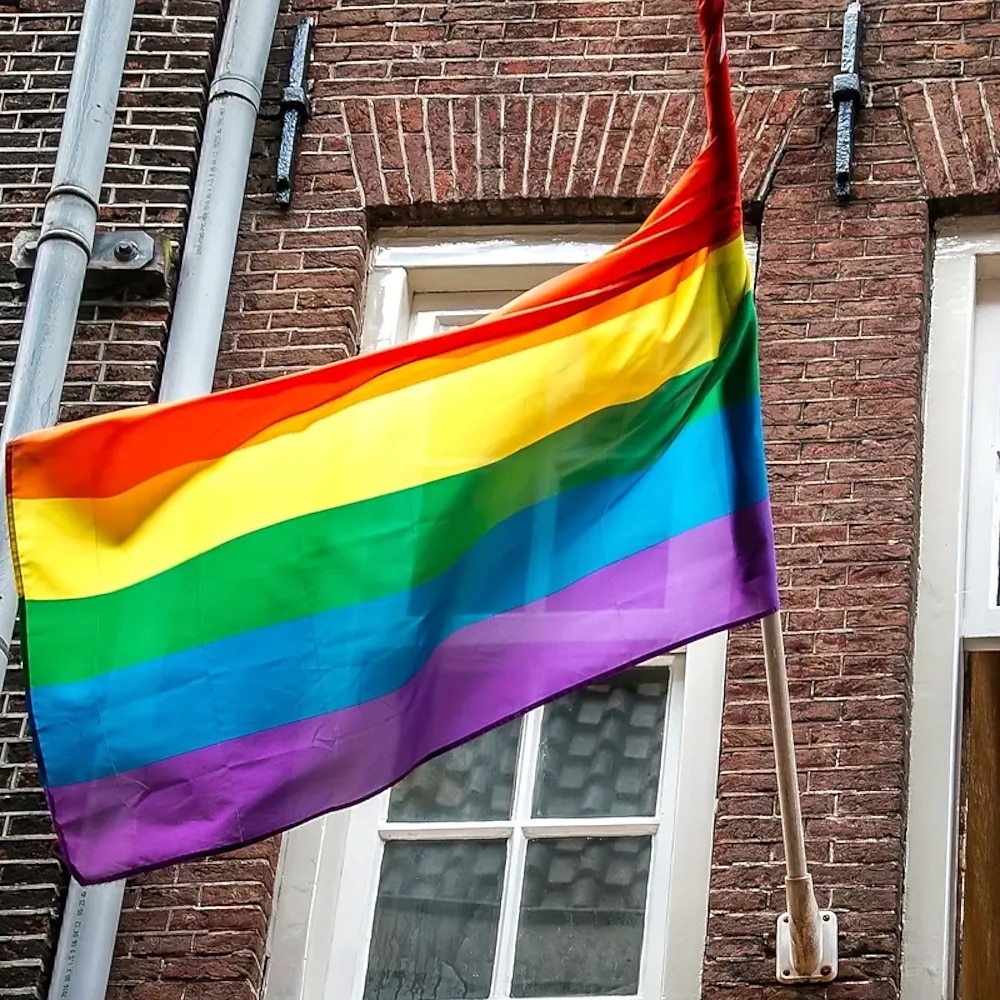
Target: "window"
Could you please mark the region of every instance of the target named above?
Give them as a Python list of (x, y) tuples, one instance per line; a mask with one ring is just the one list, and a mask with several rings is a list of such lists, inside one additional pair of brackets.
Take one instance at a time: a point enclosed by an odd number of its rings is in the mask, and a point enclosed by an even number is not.
[[(532, 997), (559, 1000), (628, 995), (646, 1000), (699, 994), (705, 940), (727, 637), (718, 634), (596, 685), (579, 690), (430, 761), (383, 795), (298, 828), (284, 838), (269, 952), (266, 1000), (452, 1000)], [(497, 231), (427, 230), (382, 233), (372, 251), (362, 349), (371, 350), (467, 325), (540, 281), (603, 252), (630, 230), (612, 227), (532, 228)]]
[(371, 1000), (458, 1000), (462, 998), (654, 995), (660, 981), (655, 949), (643, 946), (663, 933), (656, 898), (665, 898), (673, 809), (683, 670), (678, 656), (571, 694), (460, 747), (421, 767), (366, 810), (371, 817), (349, 830), (347, 850), (358, 879), (357, 890), (340, 899), (343, 910), (355, 909), (354, 898), (375, 899), (365, 916), (351, 921), (344, 911), (338, 953), (353, 961), (354, 989), (347, 989), (351, 969), (343, 968), (345, 994)]
[(1000, 861), (1000, 759), (996, 752), (996, 722), (1000, 717), (1000, 593), (1000, 245), (1000, 219), (942, 223), (936, 238), (924, 407), (924, 436), (918, 590), (914, 645), (909, 797), (903, 929), (902, 1000), (936, 1000), (961, 994), (967, 1000), (992, 996), (1000, 946), (1000, 902), (994, 868)]

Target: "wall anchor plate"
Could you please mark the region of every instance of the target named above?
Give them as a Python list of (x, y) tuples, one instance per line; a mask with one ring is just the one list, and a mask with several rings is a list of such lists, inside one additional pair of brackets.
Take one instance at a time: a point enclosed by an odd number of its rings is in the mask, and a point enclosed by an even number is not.
[(784, 913), (777, 919), (776, 978), (782, 984), (822, 983), (835, 981), (838, 971), (838, 954), (837, 945), (838, 927), (836, 915), (831, 910), (819, 911), (821, 955), (819, 967), (810, 971), (797, 970), (794, 966), (792, 958), (791, 927), (789, 913)]

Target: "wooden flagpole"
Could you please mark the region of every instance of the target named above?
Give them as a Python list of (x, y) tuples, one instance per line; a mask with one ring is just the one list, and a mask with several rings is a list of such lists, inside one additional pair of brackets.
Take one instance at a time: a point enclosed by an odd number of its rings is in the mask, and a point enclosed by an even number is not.
[(819, 911), (806, 858), (803, 823), (800, 804), (787, 675), (780, 612), (774, 612), (761, 622), (786, 866), (786, 892), (787, 912), (778, 917), (776, 967), (777, 979), (783, 983), (833, 981), (837, 974), (837, 921), (833, 911)]

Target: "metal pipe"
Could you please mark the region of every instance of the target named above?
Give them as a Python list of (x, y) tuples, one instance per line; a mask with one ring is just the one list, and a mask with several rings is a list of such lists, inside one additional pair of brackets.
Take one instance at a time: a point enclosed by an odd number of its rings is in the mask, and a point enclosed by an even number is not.
[[(128, 43), (135, 0), (86, 0), (51, 186), (47, 195), (28, 297), (0, 439), (0, 448), (15, 436), (54, 425), (56, 421), (85, 278), (95, 234), (99, 200)], [(6, 515), (0, 512), (0, 686), (2, 690), (18, 606)]]
[(780, 613), (776, 612), (763, 619), (761, 623), (784, 846), (786, 858), (786, 895), (790, 924), (793, 964), (798, 973), (807, 976), (818, 972), (822, 963), (822, 946), (820, 917), (806, 858), (803, 825), (799, 795), (788, 686)]
[(92, 1000), (105, 996), (110, 971), (125, 885), (124, 881), (85, 887), (71, 880), (62, 918), (48, 1000)]
[[(47, 199), (2, 434), (3, 444), (15, 436), (55, 424), (83, 287), (95, 235), (99, 200), (134, 10), (134, 0), (86, 0), (51, 189)], [(113, 957), (114, 935), (93, 932), (110, 920), (116, 932), (124, 883), (85, 889), (73, 880), (68, 891), (49, 993), (50, 1000), (79, 1000), (94, 995), (91, 984), (106, 982)], [(0, 550), (0, 642), (12, 635), (17, 608), (7, 522), (4, 516)], [(4, 642), (0, 680), (6, 667), (8, 648)]]
[(175, 401), (211, 391), (223, 323), (245, 189), (245, 184), (264, 77), (280, 0), (233, 0), (221, 45), (218, 66), (211, 90), (198, 172), (193, 195), (161, 385), (160, 401)]
[[(56, 422), (87, 268), (93, 248), (100, 196), (134, 10), (134, 0), (87, 0), (84, 8), (51, 187), (46, 202), (0, 442), (2, 446), (17, 435), (51, 426)], [(116, 930), (123, 886), (85, 890), (73, 883), (68, 896), (49, 996), (61, 1000), (96, 996), (87, 984), (106, 982), (113, 955), (114, 935), (93, 936), (88, 929), (111, 920)], [(17, 599), (6, 516), (0, 514), (0, 686), (2, 690), (17, 611)]]
[[(169, 402), (209, 393), (213, 381), (259, 103), (280, 0), (232, 0), (210, 93), (200, 160), (193, 196), (158, 401)], [(125, 885), (124, 880), (83, 888), (73, 879), (70, 887), (48, 1000), (95, 1000), (106, 993)]]

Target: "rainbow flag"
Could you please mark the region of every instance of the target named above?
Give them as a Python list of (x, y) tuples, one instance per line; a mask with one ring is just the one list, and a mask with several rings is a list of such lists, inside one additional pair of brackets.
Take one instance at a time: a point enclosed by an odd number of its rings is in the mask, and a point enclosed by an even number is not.
[(710, 137), (702, 153), (639, 230), (601, 258), (531, 291), (470, 328), (266, 383), (173, 405), (138, 408), (21, 437), (8, 448), (8, 499), (25, 627), (31, 717), (43, 779), (64, 857), (81, 883), (102, 881), (252, 841), (372, 796), (432, 756), (567, 691), (651, 655), (776, 610), (778, 600), (760, 415), (755, 314), (743, 241), (736, 141), (719, 0), (701, 0)]

